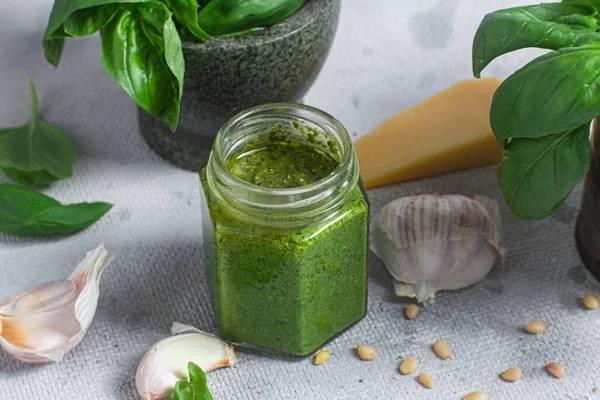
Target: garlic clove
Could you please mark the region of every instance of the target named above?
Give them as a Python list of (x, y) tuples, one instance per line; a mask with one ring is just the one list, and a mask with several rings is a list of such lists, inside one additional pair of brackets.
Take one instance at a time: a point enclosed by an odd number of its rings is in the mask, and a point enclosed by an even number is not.
[(136, 374), (136, 387), (139, 395), (146, 400), (153, 400), (163, 398), (171, 394), (177, 382), (182, 379), (189, 379), (187, 366), (189, 362), (193, 362), (201, 368), (206, 373), (216, 369), (234, 365), (237, 361), (233, 348), (213, 335), (201, 331), (194, 327), (175, 322), (171, 329), (174, 336), (164, 339), (153, 345), (145, 354), (140, 362)]
[(401, 296), (415, 297), (426, 305), (432, 304), (437, 291), (460, 289), (483, 280), (498, 258), (504, 258), (503, 236), (498, 203), (481, 195), (473, 199), (458, 195), (420, 195), (397, 199), (386, 205), (374, 218), (371, 227), (371, 249), (383, 262), (395, 280), (394, 285), (395, 293)]
[(99, 293), (98, 286), (100, 277), (103, 271), (114, 258), (101, 245), (89, 253), (66, 281), (50, 283), (29, 290), (0, 305), (0, 346), (15, 358), (26, 363), (37, 363), (58, 362), (82, 340), (95, 314)]

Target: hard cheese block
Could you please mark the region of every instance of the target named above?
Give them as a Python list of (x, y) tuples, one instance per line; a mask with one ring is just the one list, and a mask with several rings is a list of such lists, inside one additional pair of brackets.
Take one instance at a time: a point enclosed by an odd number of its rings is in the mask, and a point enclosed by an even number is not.
[(502, 81), (494, 78), (463, 81), (445, 90), (412, 108), (393, 117), (354, 143), (360, 165), (361, 175), (366, 188), (371, 188), (383, 185), (496, 163), (501, 159), (503, 150), (493, 135), (489, 120), (492, 97)]

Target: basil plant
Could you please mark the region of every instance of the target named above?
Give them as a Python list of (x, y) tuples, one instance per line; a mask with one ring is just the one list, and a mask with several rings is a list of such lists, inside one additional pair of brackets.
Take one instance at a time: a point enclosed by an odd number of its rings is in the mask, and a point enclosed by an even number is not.
[(490, 121), (495, 136), (505, 151), (498, 170), (499, 183), (504, 197), (515, 214), (525, 219), (538, 219), (550, 215), (560, 208), (571, 191), (584, 177), (589, 167), (589, 138), (591, 121), (600, 114), (600, 8), (600, 0), (572, 0), (559, 3), (549, 3), (499, 10), (485, 16), (475, 35), (472, 54), (473, 72), (476, 78), (490, 62), (500, 55), (523, 48), (538, 48), (552, 50), (528, 63), (505, 80), (496, 92), (492, 103)]
[(181, 40), (198, 41), (210, 40), (214, 37), (245, 34), (278, 23), (292, 15), (304, 5), (304, 0), (55, 0), (44, 36), (43, 43), (46, 58), (53, 66), (58, 66), (65, 38), (91, 35), (102, 30), (102, 60), (108, 72), (134, 100), (141, 108), (165, 121), (174, 132), (178, 124), (185, 69)]

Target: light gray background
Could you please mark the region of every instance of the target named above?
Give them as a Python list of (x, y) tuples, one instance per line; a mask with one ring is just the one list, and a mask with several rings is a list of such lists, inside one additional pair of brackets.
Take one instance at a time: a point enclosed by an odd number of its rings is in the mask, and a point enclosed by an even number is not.
[[(116, 205), (109, 214), (88, 230), (64, 239), (24, 240), (0, 235), (0, 302), (30, 287), (67, 276), (85, 253), (103, 241), (117, 258), (104, 275), (97, 315), (82, 344), (57, 365), (28, 366), (0, 353), (0, 399), (136, 399), (134, 376), (138, 360), (151, 344), (167, 335), (171, 322), (178, 321), (210, 331), (216, 330), (200, 260), (202, 242), (198, 179), (196, 174), (175, 169), (152, 154), (138, 134), (134, 102), (107, 75), (101, 63), (98, 36), (67, 41), (61, 65), (56, 71), (44, 61), (40, 42), (52, 1), (48, 0), (1, 0), (0, 13), (0, 126), (23, 124), (30, 116), (30, 103), (24, 77), (30, 73), (40, 95), (42, 117), (66, 129), (80, 153), (72, 179), (53, 185), (46, 193), (66, 202), (106, 200)], [(433, 307), (422, 312), (415, 322), (402, 318), (403, 302), (394, 298), (389, 275), (373, 257), (370, 261), (369, 316), (327, 346), (334, 356), (326, 365), (315, 368), (308, 359), (290, 361), (239, 352), (239, 366), (209, 374), (208, 381), (216, 399), (460, 399), (464, 393), (477, 389), (488, 391), (490, 399), (600, 399), (600, 312), (583, 312), (577, 299), (587, 293), (600, 294), (600, 286), (588, 278), (575, 250), (573, 231), (579, 200), (579, 189), (556, 215), (539, 222), (518, 221), (501, 203), (508, 255), (504, 273), (496, 273), (485, 283), (457, 292), (441, 294)], [(336, 115), (356, 138), (386, 119), (459, 80), (470, 78), (470, 50), (473, 33), (484, 14), (497, 8), (521, 4), (521, 0), (378, 0), (344, 0), (339, 30), (329, 59), (305, 102)], [(469, 172), (420, 181), (370, 192), (374, 209), (399, 196), (423, 191), (499, 197), (493, 166)], [(429, 392), (420, 386), (414, 376), (399, 376), (399, 360), (411, 353), (421, 359), (421, 370), (433, 376), (438, 386)], [(524, 51), (504, 57), (484, 73), (504, 77), (538, 52)], [(438, 360), (429, 348), (437, 338), (446, 338), (455, 352), (449, 361)], [(550, 323), (544, 335), (533, 337), (519, 332), (523, 324), (539, 317)], [(376, 361), (359, 362), (352, 349), (359, 342), (372, 344), (378, 352)], [(497, 378), (502, 370), (515, 365), (523, 367), (524, 379), (511, 385)], [(548, 376), (542, 367), (551, 360), (565, 364), (568, 377), (559, 381)]]

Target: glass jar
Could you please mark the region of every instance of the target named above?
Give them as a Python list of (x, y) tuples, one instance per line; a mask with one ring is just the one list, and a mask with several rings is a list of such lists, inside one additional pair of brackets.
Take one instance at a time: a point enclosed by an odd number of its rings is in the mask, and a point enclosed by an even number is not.
[[(366, 312), (368, 232), (369, 203), (360, 179), (357, 159), (347, 131), (336, 119), (318, 109), (298, 104), (283, 103), (258, 106), (236, 115), (223, 126), (217, 135), (207, 166), (201, 171), (204, 260), (213, 294), (220, 335), (228, 341), (273, 349), (300, 356), (311, 354), (327, 341), (363, 317)], [(232, 172), (231, 164), (250, 150), (275, 142), (301, 146), (335, 159), (337, 165), (333, 171), (320, 180), (302, 186), (281, 188), (277, 182), (270, 188), (251, 183)], [(300, 152), (289, 154), (290, 163), (270, 165), (268, 159), (253, 164), (265, 174), (279, 174), (278, 168), (286, 168)]]

